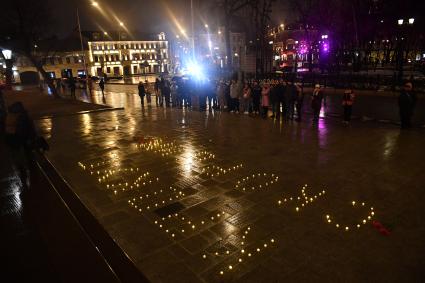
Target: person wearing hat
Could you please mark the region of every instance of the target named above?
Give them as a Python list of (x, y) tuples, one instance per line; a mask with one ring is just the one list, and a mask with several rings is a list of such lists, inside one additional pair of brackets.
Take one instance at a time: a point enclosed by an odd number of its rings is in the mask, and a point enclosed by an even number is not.
[(352, 104), (353, 106), (355, 96), (353, 90), (349, 89), (348, 89), (344, 91), (344, 92), (342, 100), (342, 104), (344, 111), (344, 118), (343, 123), (347, 124), (349, 123), (351, 119), (352, 109)]
[(323, 96), (323, 92), (319, 84), (316, 84), (312, 94), (312, 102), (311, 102), (313, 113), (313, 122), (316, 123), (319, 121), (320, 109), (321, 111)]
[(401, 129), (406, 129), (411, 127), (411, 121), (416, 103), (416, 96), (414, 92), (413, 91), (413, 86), (411, 82), (406, 82), (408, 83), (405, 83), (404, 87), (400, 95), (398, 100), (401, 125)]

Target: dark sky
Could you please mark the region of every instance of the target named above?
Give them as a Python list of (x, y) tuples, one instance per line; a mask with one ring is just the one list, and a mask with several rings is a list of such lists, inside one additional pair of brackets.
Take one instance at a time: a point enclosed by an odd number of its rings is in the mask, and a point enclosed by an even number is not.
[[(51, 0), (56, 24), (53, 31), (62, 34), (69, 33), (76, 24), (76, 9), (79, 8), (82, 28), (84, 30), (117, 30), (119, 27), (118, 22), (114, 15), (120, 19), (131, 30), (136, 30), (145, 33), (158, 33), (162, 31), (169, 33), (178, 30), (170, 14), (167, 10), (172, 13), (177, 21), (186, 29), (190, 30), (190, 0), (96, 0), (105, 12), (103, 16), (100, 11), (91, 5), (92, 0)], [(280, 18), (284, 18), (282, 8), (275, 8), (273, 18), (277, 22)], [(215, 23), (209, 23), (213, 28), (217, 28)], [(195, 4), (200, 0), (194, 0)]]

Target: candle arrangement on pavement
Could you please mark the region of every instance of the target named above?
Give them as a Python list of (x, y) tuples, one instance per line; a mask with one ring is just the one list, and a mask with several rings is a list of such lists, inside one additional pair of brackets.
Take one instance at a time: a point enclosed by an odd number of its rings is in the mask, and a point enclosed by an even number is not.
[(306, 193), (308, 186), (306, 183), (302, 188), (301, 190), (301, 194), (295, 197), (288, 197), (280, 199), (277, 202), (279, 206), (283, 206), (288, 204), (291, 203), (296, 202), (296, 205), (294, 209), (297, 212), (316, 201), (319, 198), (324, 196), (326, 192), (327, 191), (323, 190), (317, 194), (315, 195), (310, 195)]

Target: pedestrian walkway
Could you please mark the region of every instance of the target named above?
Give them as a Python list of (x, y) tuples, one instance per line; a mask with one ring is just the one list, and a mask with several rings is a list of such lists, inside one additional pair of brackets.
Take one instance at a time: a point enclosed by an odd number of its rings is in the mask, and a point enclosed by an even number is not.
[(425, 223), (421, 213), (425, 195), (422, 188), (425, 181), (420, 163), (425, 157), (423, 132), (419, 129), (403, 132), (391, 125), (353, 123), (351, 127), (344, 127), (335, 120), (321, 120), (317, 126), (307, 122), (279, 122), (226, 113), (215, 113), (151, 107), (144, 110), (134, 109), (51, 119), (48, 125), (39, 125), (53, 147), (47, 156), (71, 186), (80, 199), (143, 273), (153, 282), (219, 282), (232, 280), (238, 282), (303, 282), (307, 281), (348, 282), (370, 281), (375, 282), (413, 282), (422, 278), (422, 267), (425, 263)]
[(0, 154), (1, 158), (0, 167), (0, 194), (1, 208), (0, 225), (1, 229), (0, 238), (0, 251), (2, 259), (2, 263), (0, 279), (3, 282), (59, 282), (58, 278), (47, 254), (47, 246), (36, 228), (33, 217), (38, 213), (34, 206), (34, 199), (28, 191), (24, 191), (20, 180), (10, 160), (8, 151), (3, 142), (0, 142)]

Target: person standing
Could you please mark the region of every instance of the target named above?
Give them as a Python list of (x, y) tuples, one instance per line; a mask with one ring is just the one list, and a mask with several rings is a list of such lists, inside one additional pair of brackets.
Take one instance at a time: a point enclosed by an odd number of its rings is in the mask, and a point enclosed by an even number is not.
[(296, 86), (294, 81), (292, 81), (288, 83), (287, 88), (287, 98), (286, 102), (287, 104), (286, 115), (287, 117), (285, 118), (293, 120), (294, 119), (295, 109), (295, 105), (298, 98), (298, 95), (297, 86)]
[(158, 78), (156, 78), (154, 85), (154, 90), (156, 98), (156, 106), (159, 106), (160, 100), (160, 82)]
[(146, 94), (146, 92), (144, 84), (143, 85), (142, 81), (139, 81), (138, 88), (138, 92), (141, 102), (141, 106), (144, 107), (144, 98)]
[(103, 78), (99, 81), (99, 86), (101, 90), (102, 94), (103, 97), (104, 95), (105, 82)]
[(304, 100), (304, 96), (303, 89), (297, 84), (295, 84), (297, 95), (296, 103), (297, 117), (296, 121), (300, 122), (302, 118), (302, 111)]
[(171, 106), (173, 107), (177, 107), (178, 105), (178, 89), (177, 85), (175, 81), (174, 80), (171, 84)]
[(252, 94), (253, 110), (254, 114), (259, 114), (260, 112), (261, 91), (261, 88), (258, 82), (259, 81), (254, 81), (254, 84), (252, 90)]
[(263, 118), (267, 118), (267, 117), (270, 101), (269, 97), (270, 93), (270, 85), (267, 83), (266, 82), (263, 86), (261, 94), (262, 96), (261, 102), (262, 108), (262, 116)]
[(398, 99), (401, 127), (403, 129), (407, 129), (411, 127), (411, 119), (413, 115), (414, 109), (416, 105), (416, 99), (417, 101), (416, 95), (413, 91), (413, 86), (411, 82), (407, 82), (404, 86), (404, 87)]
[(11, 151), (13, 160), (18, 170), (21, 181), (24, 187), (27, 187), (28, 170), (32, 157), (31, 153), (32, 151), (32, 147), (37, 136), (34, 124), (23, 105), (21, 102), (14, 102), (9, 108), (6, 124), (6, 142)]
[(238, 84), (236, 80), (232, 80), (230, 87), (230, 91), (231, 103), (230, 111), (231, 113), (238, 112), (239, 110), (239, 98), (238, 94), (239, 88)]
[(353, 90), (349, 89), (347, 90), (345, 90), (343, 96), (342, 100), (342, 104), (344, 111), (344, 117), (343, 122), (344, 124), (348, 124), (349, 123), (351, 119), (352, 109), (352, 104), (353, 106), (355, 96)]
[(164, 106), (164, 89), (166, 86), (165, 79), (162, 77), (159, 84), (159, 104), (161, 107)]
[(151, 93), (149, 89), (149, 85), (147, 80), (145, 80), (145, 85), (144, 83), (145, 88), (146, 98), (148, 106), (152, 105), (151, 104)]
[[(170, 107), (170, 100), (171, 90), (170, 83), (168, 80), (162, 79), (161, 83), (162, 85), (161, 91), (162, 95), (161, 107), (164, 103), (166, 108)], [(165, 100), (165, 103), (164, 102)]]
[(278, 112), (278, 90), (278, 85), (277, 81), (273, 80), (272, 81), (270, 87), (269, 98), (269, 102), (271, 106), (272, 110), (272, 116), (270, 117), (274, 118), (277, 116)]
[(245, 83), (245, 85), (243, 89), (242, 103), (241, 112), (243, 111), (244, 114), (249, 114), (249, 113), (251, 110), (250, 104), (252, 93), (250, 85), (247, 83)]
[(288, 101), (286, 97), (287, 87), (286, 83), (281, 79), (277, 83), (275, 91), (275, 100), (276, 98), (275, 107), (275, 114), (278, 119), (280, 118), (282, 108), (283, 116), (286, 120), (287, 112), (287, 108), (286, 110), (287, 105), (287, 101)]
[(319, 84), (316, 84), (312, 94), (312, 99), (311, 104), (313, 112), (313, 122), (316, 123), (319, 121), (320, 112), (322, 105), (323, 97), (323, 93)]
[(77, 99), (76, 98), (75, 92), (76, 90), (76, 83), (74, 77), (70, 77), (69, 80), (69, 86), (71, 94), (71, 98)]
[(218, 107), (219, 110), (222, 111), (225, 109), (226, 102), (225, 93), (225, 84), (223, 80), (222, 79), (218, 82), (217, 89)]

